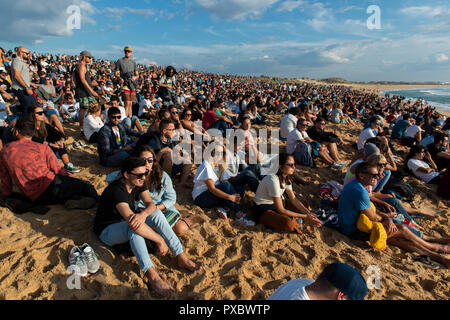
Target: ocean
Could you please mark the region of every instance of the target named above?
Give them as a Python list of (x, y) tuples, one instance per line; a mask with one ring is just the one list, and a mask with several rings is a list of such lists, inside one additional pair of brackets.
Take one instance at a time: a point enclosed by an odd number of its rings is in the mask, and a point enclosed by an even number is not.
[(421, 98), (427, 101), (429, 105), (430, 105), (444, 111), (450, 112), (450, 88), (430, 88), (426, 89), (401, 90), (385, 91), (383, 92), (388, 94), (389, 92), (390, 96), (395, 95), (403, 96), (414, 101)]

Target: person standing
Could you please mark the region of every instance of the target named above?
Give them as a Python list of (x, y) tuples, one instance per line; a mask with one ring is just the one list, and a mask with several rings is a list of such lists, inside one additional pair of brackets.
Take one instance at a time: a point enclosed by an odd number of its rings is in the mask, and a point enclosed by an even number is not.
[(138, 85), (137, 82), (139, 75), (137, 65), (135, 61), (131, 60), (131, 58), (133, 51), (131, 47), (127, 46), (124, 49), (125, 56), (119, 59), (116, 63), (116, 70), (118, 70), (123, 81), (123, 89), (122, 98), (124, 102), (125, 106), (126, 113), (126, 117), (132, 119), (132, 105), (136, 100), (136, 90)]
[(79, 105), (79, 113), (78, 118), (80, 126), (81, 132), (83, 135), (84, 123), (84, 118), (85, 114), (89, 107), (90, 103), (97, 103), (98, 94), (94, 91), (91, 78), (90, 71), (88, 70), (88, 66), (93, 60), (92, 54), (88, 51), (82, 51), (80, 54), (80, 63), (76, 68), (74, 73), (75, 93), (75, 97)]
[(40, 86), (31, 82), (30, 71), (28, 65), (30, 54), (29, 50), (24, 47), (19, 47), (17, 50), (17, 54), (16, 58), (12, 61), (11, 70), (12, 88), (18, 98), (21, 105), (21, 112), (26, 116), (27, 109), (32, 106), (36, 104), (36, 100), (34, 96), (33, 90)]

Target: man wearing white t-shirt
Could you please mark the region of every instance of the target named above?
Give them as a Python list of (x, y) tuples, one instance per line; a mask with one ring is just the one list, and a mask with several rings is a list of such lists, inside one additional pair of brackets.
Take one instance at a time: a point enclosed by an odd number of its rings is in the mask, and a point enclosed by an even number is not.
[(297, 121), (298, 120), (300, 116), (300, 112), (299, 108), (294, 107), (289, 110), (287, 115), (283, 116), (281, 120), (280, 127), (280, 135), (282, 140), (286, 140), (290, 132), (295, 129)]
[(308, 135), (306, 131), (306, 121), (302, 121), (300, 118), (297, 122), (296, 128), (290, 132), (287, 138), (286, 150), (288, 154), (293, 155), (297, 146), (299, 142), (305, 142), (306, 139), (310, 140)]
[(287, 282), (271, 295), (267, 300), (363, 300), (367, 293), (368, 289), (366, 281), (360, 273), (354, 268), (346, 264), (337, 262), (326, 266), (315, 282), (309, 279), (294, 279)]
[(365, 144), (367, 140), (376, 136), (378, 130), (382, 124), (382, 119), (380, 120), (381, 117), (377, 116), (373, 116), (375, 117), (370, 118), (370, 126), (362, 131), (359, 137), (357, 145), (358, 149), (359, 150), (363, 149)]
[(420, 126), (420, 122), (416, 122), (416, 120), (410, 118), (410, 122), (413, 124), (406, 129), (405, 137), (401, 139), (402, 145), (409, 146), (410, 146), (421, 141), (422, 141), (422, 129)]

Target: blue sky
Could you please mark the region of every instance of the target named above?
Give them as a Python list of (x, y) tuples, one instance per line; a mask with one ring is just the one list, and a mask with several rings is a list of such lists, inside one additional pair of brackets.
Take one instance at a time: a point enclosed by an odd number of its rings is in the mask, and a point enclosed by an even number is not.
[[(10, 48), (23, 44), (33, 51), (77, 54), (87, 48), (98, 58), (119, 59), (126, 44), (134, 47), (134, 59), (143, 64), (173, 65), (180, 68), (222, 73), (318, 78), (339, 77), (354, 81), (450, 81), (450, 3), (446, 1), (412, 1), (348, 0), (326, 1), (302, 0), (139, 0), (135, 1), (113, 0), (0, 0), (1, 7), (6, 9), (1, 11), (0, 46)], [(81, 11), (81, 29), (68, 31), (66, 22), (69, 16), (65, 9), (71, 5), (78, 5)], [(381, 29), (369, 30), (366, 22), (370, 15), (366, 10), (370, 5), (378, 5), (381, 11)]]

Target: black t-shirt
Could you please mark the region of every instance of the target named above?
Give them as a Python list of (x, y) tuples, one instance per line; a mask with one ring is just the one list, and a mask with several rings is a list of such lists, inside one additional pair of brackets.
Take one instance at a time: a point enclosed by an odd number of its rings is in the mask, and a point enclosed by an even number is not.
[(437, 154), (441, 152), (443, 150), (438, 149), (433, 142), (432, 144), (428, 145), (427, 148), (434, 162), (436, 162), (437, 158), (438, 158)]
[(136, 201), (138, 201), (141, 193), (148, 190), (146, 184), (139, 188), (134, 188), (132, 192), (128, 193), (122, 179), (119, 179), (110, 184), (101, 195), (94, 223), (94, 231), (98, 236), (108, 226), (112, 224), (124, 221), (123, 218), (117, 209), (116, 205), (123, 202), (128, 203), (130, 208), (133, 212), (137, 212), (136, 207)]

